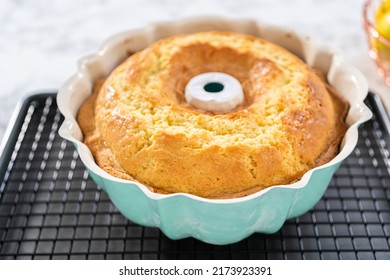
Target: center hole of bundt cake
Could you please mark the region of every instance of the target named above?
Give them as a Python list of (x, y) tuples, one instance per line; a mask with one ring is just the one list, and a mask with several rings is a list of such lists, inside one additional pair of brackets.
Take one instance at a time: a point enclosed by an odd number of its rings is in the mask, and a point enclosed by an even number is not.
[(198, 109), (216, 113), (225, 113), (230, 112), (240, 105), (241, 105), (244, 100), (244, 94), (240, 82), (232, 76), (228, 74), (220, 72), (207, 72), (195, 76), (188, 82), (185, 88), (185, 99), (187, 103)]
[[(162, 80), (163, 84), (164, 92), (174, 93), (174, 100), (185, 107), (189, 104), (191, 109), (199, 110), (203, 113), (206, 112), (215, 114), (228, 113), (247, 108), (252, 105), (256, 96), (267, 90), (269, 81), (271, 81), (273, 76), (280, 74), (274, 63), (268, 59), (264, 58), (259, 58), (247, 52), (225, 46), (215, 46), (205, 43), (194, 43), (179, 48), (170, 59), (167, 73)], [(215, 72), (228, 74), (238, 81), (242, 89), (244, 97), (235, 108), (231, 108), (224, 110), (215, 110), (209, 106), (200, 107), (192, 104), (185, 96), (186, 88), (188, 84), (194, 77), (207, 73), (217, 73)], [(203, 79), (197, 88), (199, 92), (199, 98), (204, 99), (209, 98), (211, 106), (215, 99), (223, 99), (223, 96), (232, 91), (229, 83), (222, 79)]]
[(224, 88), (224, 85), (222, 83), (216, 82), (209, 82), (211, 83), (207, 83), (204, 87), (204, 89), (206, 92), (213, 93), (217, 93), (221, 92)]

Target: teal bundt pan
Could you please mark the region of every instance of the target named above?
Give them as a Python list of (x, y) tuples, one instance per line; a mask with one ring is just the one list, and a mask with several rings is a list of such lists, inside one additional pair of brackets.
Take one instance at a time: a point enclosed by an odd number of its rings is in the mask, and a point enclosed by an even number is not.
[[(154, 24), (143, 29), (126, 32), (113, 36), (100, 47), (97, 52), (81, 60), (78, 66), (78, 71), (60, 88), (57, 99), (58, 106), (65, 119), (60, 129), (60, 135), (74, 144), (82, 160), (96, 184), (106, 191), (113, 203), (123, 215), (133, 222), (144, 226), (159, 227), (170, 239), (178, 239), (190, 237), (212, 244), (230, 244), (241, 240), (256, 232), (263, 233), (273, 233), (279, 230), (287, 219), (299, 216), (313, 207), (323, 195), (335, 171), (341, 163), (353, 150), (357, 142), (359, 125), (371, 118), (371, 112), (363, 102), (368, 91), (367, 84), (361, 73), (344, 61), (341, 55), (321, 47), (310, 38), (287, 29), (267, 25), (250, 20), (238, 20), (215, 18), (195, 18), (175, 22)], [(297, 182), (287, 185), (274, 186), (245, 197), (229, 199), (208, 199), (181, 193), (167, 195), (154, 193), (140, 183), (116, 178), (110, 175), (97, 166), (87, 146), (82, 143), (83, 136), (75, 119), (81, 104), (91, 93), (94, 85), (97, 80), (108, 75), (113, 69), (131, 53), (141, 50), (156, 40), (181, 33), (190, 33), (210, 30), (231, 31), (251, 34), (280, 45), (302, 58), (308, 65), (321, 71), (325, 74), (329, 83), (349, 102), (350, 106), (346, 121), (349, 127), (343, 140), (339, 154), (328, 163), (310, 170)]]

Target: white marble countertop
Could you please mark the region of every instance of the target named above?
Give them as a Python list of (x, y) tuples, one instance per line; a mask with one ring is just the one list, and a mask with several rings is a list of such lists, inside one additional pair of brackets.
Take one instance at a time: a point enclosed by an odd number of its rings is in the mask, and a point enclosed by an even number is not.
[(125, 1), (91, 0), (70, 0), (66, 1), (52, 0), (23, 1), (4, 0), (0, 2), (0, 99), (0, 139), (4, 138), (5, 132), (16, 104), (26, 96), (37, 92), (58, 89), (61, 85), (76, 70), (76, 62), (79, 58), (96, 50), (100, 43), (111, 35), (129, 29), (142, 27), (152, 22), (204, 15), (215, 15), (236, 18), (251, 18), (267, 23), (290, 27), (313, 37), (322, 43), (341, 52), (345, 58), (360, 69), (367, 78), (370, 88), (381, 95), (389, 111), (390, 105), (390, 88), (385, 85), (377, 73), (374, 64), (368, 56), (366, 39), (362, 24), (362, 14), (363, 0), (330, 0), (326, 1), (314, 0), (291, 0), (287, 1), (253, 0), (203, 0), (193, 1), (167, 0), (129, 0)]

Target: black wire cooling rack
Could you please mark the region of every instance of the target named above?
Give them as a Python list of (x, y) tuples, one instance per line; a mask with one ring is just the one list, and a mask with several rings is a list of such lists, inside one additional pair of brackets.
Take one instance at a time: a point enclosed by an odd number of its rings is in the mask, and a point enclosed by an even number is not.
[(356, 149), (337, 171), (321, 201), (305, 215), (287, 221), (280, 231), (271, 235), (256, 234), (238, 243), (222, 246), (213, 246), (191, 238), (175, 241), (168, 239), (159, 229), (142, 227), (125, 219), (111, 203), (105, 192), (99, 189), (89, 177), (72, 144), (62, 139), (57, 132), (62, 120), (55, 101), (55, 94), (38, 94), (30, 97), (24, 101), (3, 150), (0, 162), (0, 259), (390, 259), (390, 207), (389, 143), (389, 121), (383, 106), (375, 95), (370, 94), (366, 101), (374, 113), (373, 119), (360, 127), (360, 136)]

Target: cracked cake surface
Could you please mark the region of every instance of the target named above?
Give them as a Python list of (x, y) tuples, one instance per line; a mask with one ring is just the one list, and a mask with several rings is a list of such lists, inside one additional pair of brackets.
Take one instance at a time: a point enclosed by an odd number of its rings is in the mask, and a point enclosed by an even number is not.
[[(288, 51), (274, 44), (253, 36), (228, 32), (203, 32), (192, 34), (175, 36), (163, 39), (132, 55), (120, 65), (105, 79), (97, 83), (93, 93), (83, 104), (78, 114), (78, 122), (84, 134), (84, 143), (89, 147), (98, 165), (113, 176), (125, 179), (139, 181), (153, 191), (161, 193), (188, 193), (208, 198), (227, 198), (244, 196), (274, 185), (288, 184), (300, 179), (305, 172), (332, 159), (339, 152), (339, 145), (347, 127), (344, 121), (347, 105), (326, 83), (315, 70), (311, 69), (300, 59)], [(196, 109), (184, 101), (184, 88), (191, 78), (204, 72), (222, 72), (233, 76), (242, 84), (245, 101), (232, 112), (217, 114)]]

